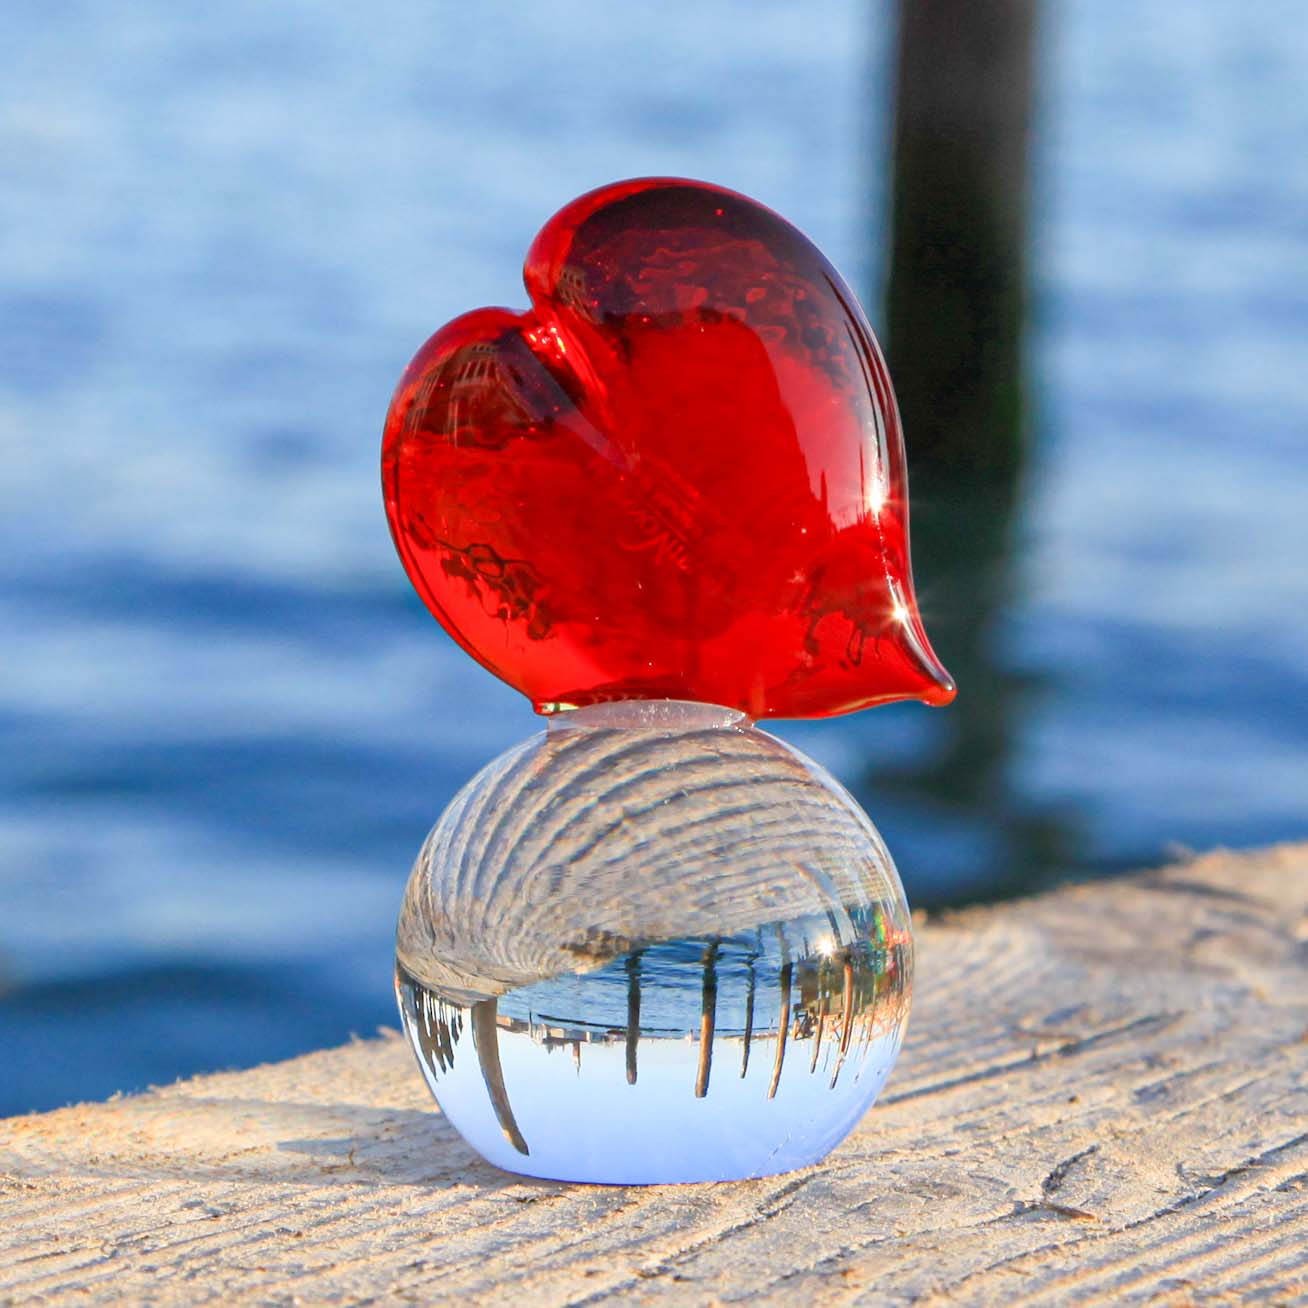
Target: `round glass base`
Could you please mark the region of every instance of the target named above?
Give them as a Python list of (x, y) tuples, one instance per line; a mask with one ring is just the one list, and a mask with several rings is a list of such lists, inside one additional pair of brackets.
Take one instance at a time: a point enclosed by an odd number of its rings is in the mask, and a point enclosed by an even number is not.
[(630, 1184), (737, 1179), (791, 1170), (819, 1161), (848, 1133), (880, 1092), (897, 1055), (908, 1011), (913, 957), (908, 912), (895, 868), (878, 834), (852, 798), (813, 762), (735, 713), (703, 705), (644, 702), (570, 712), (487, 767), (456, 797), (428, 838), (411, 875), (397, 933), (397, 990), (402, 1020), (427, 1082), (452, 1124), (488, 1161), (513, 1172), (559, 1180)]

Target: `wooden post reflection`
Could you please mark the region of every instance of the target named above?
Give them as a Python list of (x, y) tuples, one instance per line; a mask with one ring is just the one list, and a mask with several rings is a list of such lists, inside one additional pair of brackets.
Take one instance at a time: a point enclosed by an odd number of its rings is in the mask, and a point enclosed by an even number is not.
[(462, 1022), (458, 1010), (452, 1010), (448, 1017), (439, 1021), (436, 1032), (447, 1066), (452, 1070), (454, 1063), (454, 1043), (460, 1035)]
[(433, 1059), (442, 1073), (448, 1070), (442, 1038), (440, 1015), (436, 1001), (428, 993), (420, 992), (414, 1011), (418, 1019), (415, 1023), (418, 1044), (422, 1053), (429, 1061)]
[(743, 1080), (747, 1073), (753, 1030), (755, 995), (756, 987), (755, 959), (751, 956), (748, 962), (748, 972), (744, 1036), (740, 1076)]
[(772, 1075), (768, 1093), (769, 1100), (775, 1097), (780, 1079), (787, 1043), (791, 1014), (791, 993), (793, 964), (788, 960), (782, 967), (780, 973), (780, 1005), (777, 1044)]
[(637, 1047), (639, 1038), (641, 1003), (640, 950), (631, 954), (626, 961), (626, 968), (628, 983), (627, 1010), (627, 1024), (625, 1048), (626, 1080), (629, 1085), (635, 1085), (637, 1081)]
[(516, 1122), (508, 1097), (499, 1056), (497, 1019), (497, 1000), (493, 998), (474, 1003), (471, 1010), (472, 1034), (482, 1074), (497, 1120), (506, 1139), (520, 1154), (529, 1155), (529, 1149)]
[(695, 1097), (704, 1098), (707, 1092), (711, 1071), (712, 1047), (716, 1016), (717, 982), (717, 956), (720, 944), (714, 942), (705, 949), (704, 962), (699, 1062), (695, 1086)]
[(840, 1049), (842, 1056), (847, 1053), (852, 1030), (854, 977), (852, 961), (847, 950), (844, 955), (843, 968), (842, 1030)]
[(842, 1025), (838, 1056), (830, 1084), (831, 1089), (835, 1086), (850, 1046), (853, 1027), (854, 983), (853, 965), (848, 949), (843, 955), (843, 988), (841, 1026)]
[(814, 1041), (809, 1070), (811, 1075), (815, 1070), (817, 1065), (829, 1002), (827, 994), (823, 992), (820, 999), (818, 1015), (814, 1035)]

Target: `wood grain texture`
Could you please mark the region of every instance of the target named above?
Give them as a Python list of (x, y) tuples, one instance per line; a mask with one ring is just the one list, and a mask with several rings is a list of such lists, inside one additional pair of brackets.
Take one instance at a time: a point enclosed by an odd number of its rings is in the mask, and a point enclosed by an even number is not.
[(482, 1165), (433, 1109), (406, 1047), (393, 1035), (246, 1072), (203, 1077), (143, 1095), (0, 1122), (0, 1303), (286, 1304), (443, 1302), (573, 1306), (595, 1302), (865, 1304), (1308, 1304), (1308, 845), (1241, 855), (1217, 854), (1155, 873), (943, 918), (921, 929), (917, 994), (909, 1042), (883, 1099), (826, 1165), (771, 1180), (698, 1187), (580, 1187), (520, 1180)]
[[(548, 729), (495, 759), (456, 797), (424, 842), (402, 903), (397, 938), (398, 959), (411, 978), (464, 1006), (609, 961), (650, 943), (752, 934), (761, 926), (823, 917), (833, 907), (901, 913), (903, 897), (885, 844), (862, 810), (832, 778), (790, 745), (746, 723), (722, 726), (723, 709), (672, 703), (664, 724), (647, 711), (639, 729), (606, 725), (631, 717), (625, 704), (595, 706), (551, 721)], [(839, 938), (847, 944), (857, 934), (846, 916)]]

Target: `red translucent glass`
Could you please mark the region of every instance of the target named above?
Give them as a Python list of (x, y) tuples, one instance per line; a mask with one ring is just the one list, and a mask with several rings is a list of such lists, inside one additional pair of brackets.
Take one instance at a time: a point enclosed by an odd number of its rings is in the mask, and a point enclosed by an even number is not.
[(396, 388), (383, 439), (383, 484), (392, 533), (409, 577), (432, 612), (467, 651), (545, 712), (627, 697), (698, 700), (742, 709), (753, 717), (820, 717), (910, 697), (945, 704), (955, 691), (922, 630), (911, 579), (903, 444), (893, 393), (880, 351), (853, 294), (808, 238), (768, 209), (738, 194), (693, 181), (646, 179), (612, 185), (575, 200), (543, 227), (527, 257), (524, 274), (531, 310), (478, 309), (442, 327), (419, 351)]

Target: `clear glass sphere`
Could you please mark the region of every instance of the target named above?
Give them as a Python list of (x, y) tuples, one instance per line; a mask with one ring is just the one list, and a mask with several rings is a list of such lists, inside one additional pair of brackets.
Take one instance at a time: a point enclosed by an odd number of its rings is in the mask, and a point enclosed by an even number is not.
[(844, 1137), (876, 1098), (897, 1055), (909, 1007), (913, 955), (909, 913), (894, 865), (874, 826), (846, 791), (805, 755), (729, 710), (678, 702), (632, 701), (566, 713), (483, 769), (452, 801), (421, 849), (406, 889), (397, 932), (397, 993), (404, 1027), (429, 1086), (452, 1125), (489, 1161), (510, 1171), (560, 1180), (625, 1183), (719, 1180), (771, 1174), (818, 1162)]

